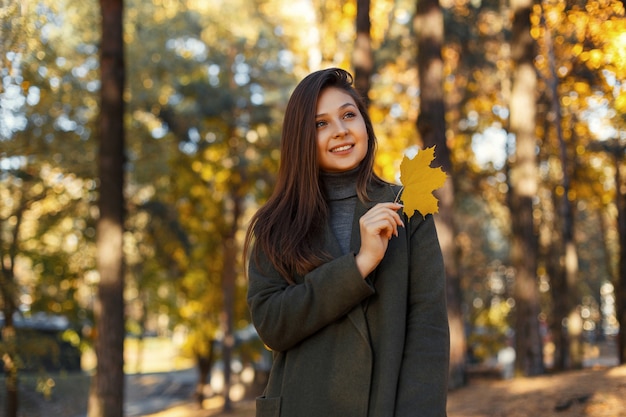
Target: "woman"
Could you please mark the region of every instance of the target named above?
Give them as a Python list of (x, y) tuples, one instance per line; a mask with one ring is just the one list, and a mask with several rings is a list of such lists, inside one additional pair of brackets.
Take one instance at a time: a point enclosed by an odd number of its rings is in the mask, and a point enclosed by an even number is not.
[(409, 220), (396, 200), (400, 187), (386, 183), (373, 173), (376, 140), (371, 121), (362, 100), (353, 88), (351, 75), (344, 70), (332, 68), (311, 73), (296, 87), (287, 105), (281, 141), (281, 163), (274, 193), (253, 218), (247, 234), (244, 254), (250, 252), (248, 302), (253, 322), (262, 340), (273, 352), (274, 360), (265, 392), (257, 400), (257, 416), (306, 417), (365, 417), (446, 416), (449, 338), (445, 297), (445, 283), (442, 257), (432, 216), (413, 215)]

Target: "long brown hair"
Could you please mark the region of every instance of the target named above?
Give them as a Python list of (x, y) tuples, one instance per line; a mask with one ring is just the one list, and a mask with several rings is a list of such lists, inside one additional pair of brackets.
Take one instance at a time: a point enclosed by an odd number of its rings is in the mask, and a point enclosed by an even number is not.
[(293, 283), (292, 275), (296, 273), (303, 275), (328, 260), (328, 255), (314, 238), (324, 227), (328, 213), (328, 206), (320, 186), (317, 153), (317, 134), (315, 126), (315, 117), (318, 97), (323, 90), (330, 87), (341, 89), (353, 98), (364, 120), (368, 137), (368, 150), (358, 169), (357, 192), (361, 201), (367, 201), (367, 186), (371, 180), (380, 180), (373, 172), (376, 139), (371, 121), (363, 100), (353, 86), (353, 78), (347, 71), (337, 68), (330, 68), (311, 73), (300, 82), (292, 93), (285, 111), (281, 141), (281, 160), (275, 188), (272, 195), (253, 217), (247, 232), (244, 247), (244, 259), (246, 259), (253, 237), (255, 241), (253, 256), (257, 256), (259, 251), (265, 253), (272, 265), (289, 283)]

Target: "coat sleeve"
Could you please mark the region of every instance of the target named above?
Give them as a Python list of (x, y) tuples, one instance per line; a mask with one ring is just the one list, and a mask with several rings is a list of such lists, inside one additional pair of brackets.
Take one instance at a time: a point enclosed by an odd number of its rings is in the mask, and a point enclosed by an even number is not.
[(264, 254), (259, 252), (258, 256), (252, 256), (249, 267), (249, 282), (247, 300), (253, 323), (264, 343), (274, 351), (285, 351), (346, 314), (366, 298), (375, 292), (361, 276), (356, 265), (354, 254), (347, 254), (322, 265), (305, 275), (301, 283), (290, 285), (278, 274)]
[(400, 417), (416, 415), (438, 417), (446, 416), (446, 405), (449, 358), (449, 334), (445, 290), (446, 282), (442, 255), (432, 214), (423, 219), (412, 220), (411, 225), (409, 260), (409, 272), (410, 276), (406, 336), (397, 395), (396, 416)]

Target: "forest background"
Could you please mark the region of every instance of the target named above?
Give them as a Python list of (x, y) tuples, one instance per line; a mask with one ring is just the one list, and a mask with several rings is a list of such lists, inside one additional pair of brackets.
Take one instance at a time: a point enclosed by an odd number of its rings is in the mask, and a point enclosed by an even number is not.
[[(252, 343), (236, 351), (238, 340), (250, 332), (241, 245), (249, 217), (271, 192), (279, 159), (278, 144), (283, 110), (292, 87), (309, 71), (336, 65), (354, 72), (358, 88), (366, 94), (379, 140), (376, 168), (382, 177), (396, 182), (402, 154), (437, 144), (437, 160), (450, 176), (440, 193), (440, 212), (437, 221), (446, 260), (452, 340), (451, 387), (462, 385), (469, 365), (489, 363), (509, 346), (515, 346), (515, 374), (532, 375), (584, 366), (585, 355), (598, 342), (615, 339), (617, 362), (624, 363), (626, 344), (618, 326), (626, 317), (626, 224), (623, 170), (626, 139), (626, 21), (623, 2), (611, 0), (565, 1), (325, 1), (220, 1), (128, 0), (124, 4), (120, 39), (124, 46), (123, 135), (123, 230), (119, 244), (123, 253), (122, 302), (116, 306), (123, 326), (120, 337), (164, 336), (176, 340), (184, 354), (195, 359), (204, 377), (216, 361), (234, 354), (258, 366), (266, 357), (262, 345)], [(14, 335), (20, 321), (68, 319), (62, 340), (85, 351), (107, 336), (99, 328), (98, 303), (106, 302), (98, 252), (112, 242), (101, 242), (103, 187), (108, 173), (98, 170), (103, 147), (112, 142), (103, 133), (104, 64), (102, 50), (112, 39), (100, 29), (108, 2), (32, 1), (1, 1), (0, 70), (0, 227), (2, 342), (8, 397), (15, 391), (11, 377), (40, 360), (42, 344)]]

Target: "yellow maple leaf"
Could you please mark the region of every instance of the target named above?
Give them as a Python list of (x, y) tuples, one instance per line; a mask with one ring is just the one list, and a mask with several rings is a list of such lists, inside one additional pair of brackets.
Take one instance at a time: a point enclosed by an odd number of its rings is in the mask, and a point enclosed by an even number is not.
[(435, 146), (418, 151), (420, 152), (411, 160), (405, 155), (400, 166), (400, 180), (403, 186), (402, 197), (405, 213), (411, 218), (417, 210), (424, 218), (427, 214), (433, 214), (438, 213), (438, 200), (433, 194), (434, 191), (442, 186), (446, 179), (446, 174), (440, 167), (436, 168), (429, 167), (432, 160), (433, 162)]

